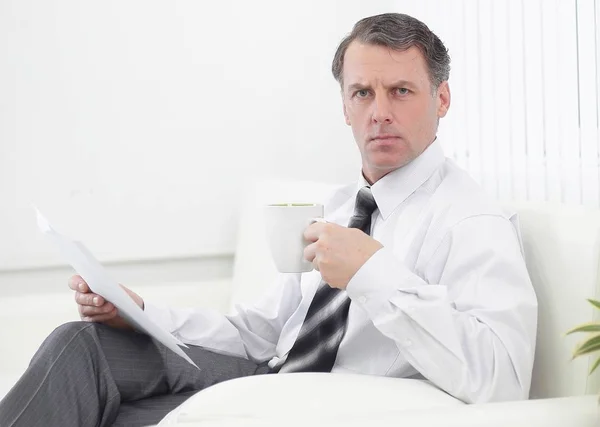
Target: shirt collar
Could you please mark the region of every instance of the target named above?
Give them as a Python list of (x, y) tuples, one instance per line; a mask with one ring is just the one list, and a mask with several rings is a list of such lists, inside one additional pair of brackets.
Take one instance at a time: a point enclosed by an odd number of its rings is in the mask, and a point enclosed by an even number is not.
[[(405, 200), (429, 179), (438, 167), (445, 162), (445, 157), (438, 138), (436, 138), (424, 151), (421, 155), (406, 165), (395, 170), (389, 173), (371, 186), (372, 192), (380, 212), (384, 220)], [(369, 185), (361, 171), (356, 190), (356, 194), (363, 187)]]

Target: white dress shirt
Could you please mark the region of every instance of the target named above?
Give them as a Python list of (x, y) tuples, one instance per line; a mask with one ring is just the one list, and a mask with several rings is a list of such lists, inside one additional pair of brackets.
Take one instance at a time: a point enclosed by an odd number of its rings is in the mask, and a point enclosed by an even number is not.
[[(534, 357), (537, 316), (537, 301), (525, 264), (515, 215), (502, 209), (482, 191), (476, 183), (450, 159), (445, 158), (437, 139), (417, 159), (377, 181), (371, 188), (379, 209), (373, 214), (371, 236), (384, 245), (352, 277), (345, 291), (351, 300), (346, 333), (341, 343), (332, 372), (345, 372), (396, 377), (421, 375), (450, 394), (468, 403), (523, 399), (528, 398)], [(184, 342), (274, 365), (288, 353), (294, 343), (321, 278), (317, 271), (302, 274), (282, 274), (259, 302), (251, 306), (238, 307), (235, 314), (224, 315), (210, 309), (169, 309), (147, 304), (145, 309), (150, 316)], [(346, 226), (353, 212), (356, 194), (367, 183), (361, 175), (358, 183), (338, 190), (326, 205), (325, 219)]]

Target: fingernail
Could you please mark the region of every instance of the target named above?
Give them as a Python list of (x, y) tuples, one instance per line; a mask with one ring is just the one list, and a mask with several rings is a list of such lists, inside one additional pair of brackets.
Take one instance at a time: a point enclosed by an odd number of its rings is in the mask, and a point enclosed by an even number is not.
[(98, 297), (94, 297), (93, 299), (93, 303), (94, 305), (98, 305), (99, 304), (99, 300)]
[(79, 283), (78, 288), (79, 286), (79, 289), (83, 291), (85, 288), (84, 289), (84, 285), (83, 283)]

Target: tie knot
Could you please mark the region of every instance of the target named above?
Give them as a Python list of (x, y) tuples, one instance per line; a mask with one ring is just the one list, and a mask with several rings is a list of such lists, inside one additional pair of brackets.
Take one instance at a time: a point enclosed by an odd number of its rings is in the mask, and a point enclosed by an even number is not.
[(354, 213), (349, 222), (348, 227), (360, 229), (367, 234), (370, 234), (371, 222), (371, 216), (377, 207), (374, 197), (369, 186), (365, 186), (359, 190), (356, 199)]
[(377, 208), (377, 205), (371, 190), (370, 186), (365, 186), (359, 190), (356, 199), (355, 207), (353, 216), (361, 217), (368, 216), (370, 217)]

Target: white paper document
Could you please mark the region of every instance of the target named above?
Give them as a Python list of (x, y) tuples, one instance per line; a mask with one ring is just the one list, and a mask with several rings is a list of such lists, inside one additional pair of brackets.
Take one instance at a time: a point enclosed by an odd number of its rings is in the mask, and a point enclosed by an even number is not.
[(150, 335), (194, 366), (198, 367), (179, 346), (187, 346), (153, 321), (133, 300), (119, 285), (115, 280), (111, 278), (106, 270), (82, 243), (68, 238), (55, 231), (36, 207), (38, 227), (57, 247), (65, 259), (86, 282), (92, 291), (109, 301), (118, 309), (119, 314), (136, 329)]

